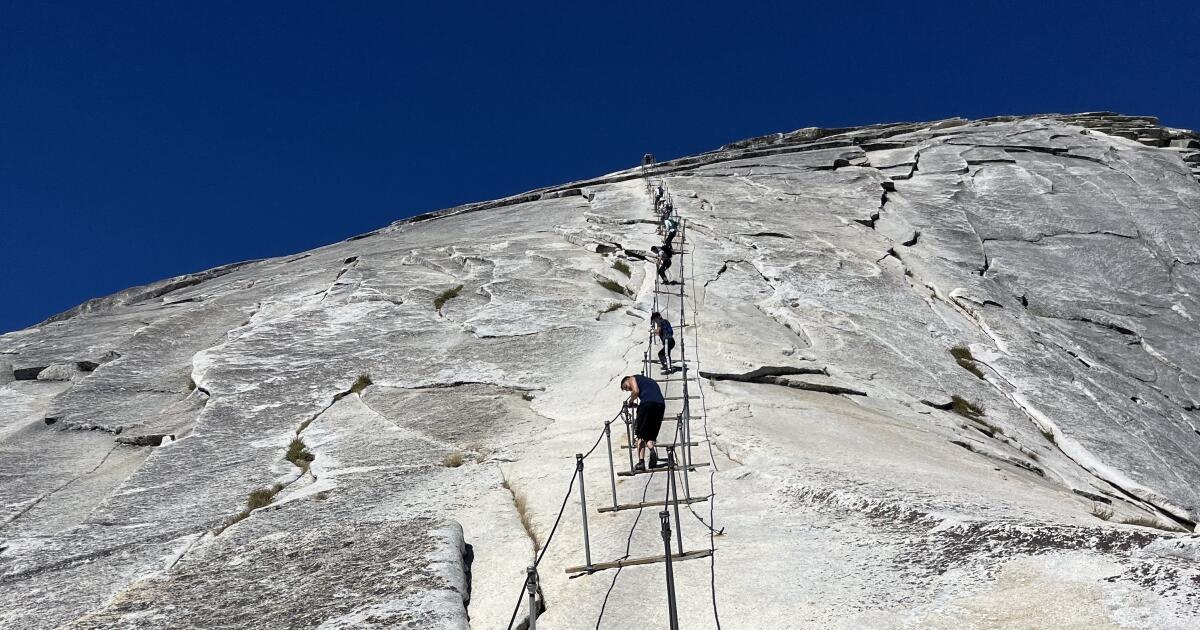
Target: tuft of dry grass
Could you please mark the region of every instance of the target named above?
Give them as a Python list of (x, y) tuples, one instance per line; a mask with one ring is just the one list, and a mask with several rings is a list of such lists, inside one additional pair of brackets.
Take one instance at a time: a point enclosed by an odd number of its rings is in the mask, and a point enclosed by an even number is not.
[(304, 471), (307, 471), (311, 462), (315, 460), (316, 456), (307, 447), (300, 437), (295, 437), (289, 444), (285, 457), (290, 462)]
[(459, 284), (452, 288), (444, 290), (444, 291), (434, 298), (433, 303), (435, 310), (439, 310), (450, 300), (458, 296), (463, 288), (463, 285)]
[(964, 398), (958, 395), (952, 395), (951, 409), (956, 413), (971, 420), (977, 420), (984, 415), (985, 411), (983, 407)]
[(442, 461), (442, 466), (449, 468), (456, 468), (462, 466), (465, 460), (465, 459), (462, 453), (456, 451), (445, 456)]
[(251, 512), (255, 510), (269, 505), (273, 499), (284, 487), (282, 484), (276, 483), (267, 488), (260, 488), (253, 491), (249, 494), (245, 508), (236, 514), (231, 516), (224, 520), (215, 533), (219, 534), (229, 527), (250, 516)]
[(984, 379), (984, 374), (979, 368), (969, 348), (962, 346), (955, 346), (949, 351), (959, 366), (976, 376), (977, 378)]
[[(360, 394), (369, 386), (373, 384), (373, 382), (368, 374), (364, 373), (359, 375), (351, 386), (347, 391), (336, 394), (333, 400), (336, 402), (352, 394)], [(314, 416), (303, 423), (297, 431), (297, 434), (301, 433), (311, 422), (315, 420), (317, 416)]]
[(541, 551), (542, 543), (534, 528), (531, 511), (529, 510), (526, 496), (522, 493), (518, 492), (514, 492), (514, 504), (519, 516), (522, 525), (533, 544), (535, 554)]
[(1102, 520), (1108, 521), (1112, 519), (1114, 512), (1112, 508), (1101, 503), (1095, 502), (1091, 509), (1091, 514), (1096, 517)]
[(255, 510), (270, 504), (275, 496), (283, 489), (282, 484), (276, 483), (268, 488), (260, 488), (251, 492), (247, 501), (247, 509), (251, 511)]
[(627, 263), (622, 260), (617, 260), (613, 262), (612, 267), (615, 270), (627, 276), (631, 276), (631, 272), (630, 268)]
[(532, 515), (529, 509), (527, 498), (524, 493), (513, 490), (513, 489), (506, 479), (502, 483), (502, 487), (509, 491), (512, 495), (515, 508), (517, 510), (520, 522), (534, 548), (535, 557), (542, 547), (542, 542), (535, 529), (533, 524)]
[(597, 283), (604, 288), (616, 293), (623, 295), (627, 295), (626, 289), (620, 284), (612, 280), (606, 278), (604, 279), (597, 279)]
[(369, 375), (364, 373), (365, 374), (360, 374), (350, 388), (350, 393), (358, 394), (360, 393), (373, 383)]

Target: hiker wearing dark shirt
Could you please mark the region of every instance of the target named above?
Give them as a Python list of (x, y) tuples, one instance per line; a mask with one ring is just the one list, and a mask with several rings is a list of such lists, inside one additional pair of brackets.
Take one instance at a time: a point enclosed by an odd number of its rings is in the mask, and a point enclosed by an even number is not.
[(658, 312), (654, 312), (651, 317), (651, 321), (654, 327), (654, 333), (659, 339), (662, 347), (658, 353), (658, 357), (664, 374), (669, 373), (672, 368), (672, 363), (670, 354), (675, 346), (675, 341), (673, 337), (673, 326)]
[(650, 250), (656, 254), (658, 261), (657, 273), (663, 284), (673, 284), (666, 275), (666, 271), (671, 265), (671, 260), (674, 253), (670, 243), (666, 242), (660, 247), (652, 247)]
[(650, 454), (650, 468), (657, 467), (657, 454), (655, 450), (655, 443), (662, 423), (665, 410), (665, 400), (659, 386), (654, 380), (642, 375), (629, 375), (622, 380), (621, 389), (629, 393), (628, 406), (637, 408), (635, 432), (638, 461), (634, 468), (634, 472), (642, 472), (646, 470), (645, 455), (648, 449)]

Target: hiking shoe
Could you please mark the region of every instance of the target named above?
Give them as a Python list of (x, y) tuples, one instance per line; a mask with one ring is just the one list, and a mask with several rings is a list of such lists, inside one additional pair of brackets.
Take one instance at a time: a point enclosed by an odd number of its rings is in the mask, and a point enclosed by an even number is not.
[(640, 472), (645, 472), (646, 470), (645, 461), (638, 461), (633, 468), (633, 472), (637, 473)]
[(649, 466), (651, 469), (659, 467), (660, 463), (656, 452), (652, 450), (649, 457), (650, 462)]

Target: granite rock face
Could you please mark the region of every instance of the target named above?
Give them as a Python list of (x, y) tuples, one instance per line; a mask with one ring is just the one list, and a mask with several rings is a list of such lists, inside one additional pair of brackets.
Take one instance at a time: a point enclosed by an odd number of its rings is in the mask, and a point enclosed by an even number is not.
[[(657, 240), (647, 181), (664, 182), (686, 224), (683, 305), (667, 304), (700, 375), (696, 455), (710, 466), (691, 477), (693, 494), (716, 493), (693, 512), (725, 531), (715, 538), (689, 514), (682, 531), (685, 548), (718, 548), (714, 559), (676, 563), (682, 627), (713, 627), (714, 594), (724, 628), (1195, 628), (1200, 618), (1200, 428), (1200, 137), (1147, 118), (1095, 113), (796, 131), (757, 138), (655, 166), (648, 180), (639, 169), (425, 215), (297, 256), (229, 265), (96, 299), (29, 329), (0, 336), (0, 628), (505, 628), (535, 550), (555, 533), (540, 566), (545, 628), (666, 624), (661, 564), (568, 579), (562, 569), (583, 563), (577, 494), (553, 529), (576, 462), (620, 406), (619, 376), (641, 370), (655, 281), (647, 253)], [(596, 561), (663, 553), (655, 512), (596, 514), (610, 486), (604, 442), (586, 462), (592, 553)], [(665, 481), (652, 474), (617, 483), (621, 503), (662, 494)]]

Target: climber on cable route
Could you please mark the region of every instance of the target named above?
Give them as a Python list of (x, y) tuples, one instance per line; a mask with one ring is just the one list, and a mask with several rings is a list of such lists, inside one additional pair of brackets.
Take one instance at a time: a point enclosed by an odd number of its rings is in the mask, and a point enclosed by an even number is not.
[(663, 221), (659, 229), (659, 233), (664, 235), (664, 243), (672, 244), (678, 229), (678, 220), (668, 216)]
[(653, 379), (640, 375), (625, 376), (621, 383), (621, 389), (630, 393), (626, 406), (636, 408), (637, 412), (634, 428), (638, 461), (634, 468), (634, 472), (643, 472), (647, 470), (645, 459), (645, 454), (648, 448), (650, 459), (650, 468), (658, 467), (658, 461), (655, 444), (662, 423), (665, 410), (665, 400), (659, 386)]
[(670, 267), (674, 253), (671, 243), (668, 241), (661, 246), (657, 246), (651, 247), (651, 251), (656, 255), (658, 262), (657, 273), (663, 284), (667, 285), (676, 284), (667, 277), (666, 272)]
[(669, 217), (673, 211), (673, 206), (669, 200), (663, 197), (656, 205), (656, 209), (662, 218)]
[(658, 311), (651, 314), (651, 321), (654, 328), (654, 335), (658, 337), (662, 346), (658, 353), (659, 361), (664, 374), (670, 374), (673, 370), (671, 354), (675, 345), (675, 341), (673, 337), (673, 327)]

